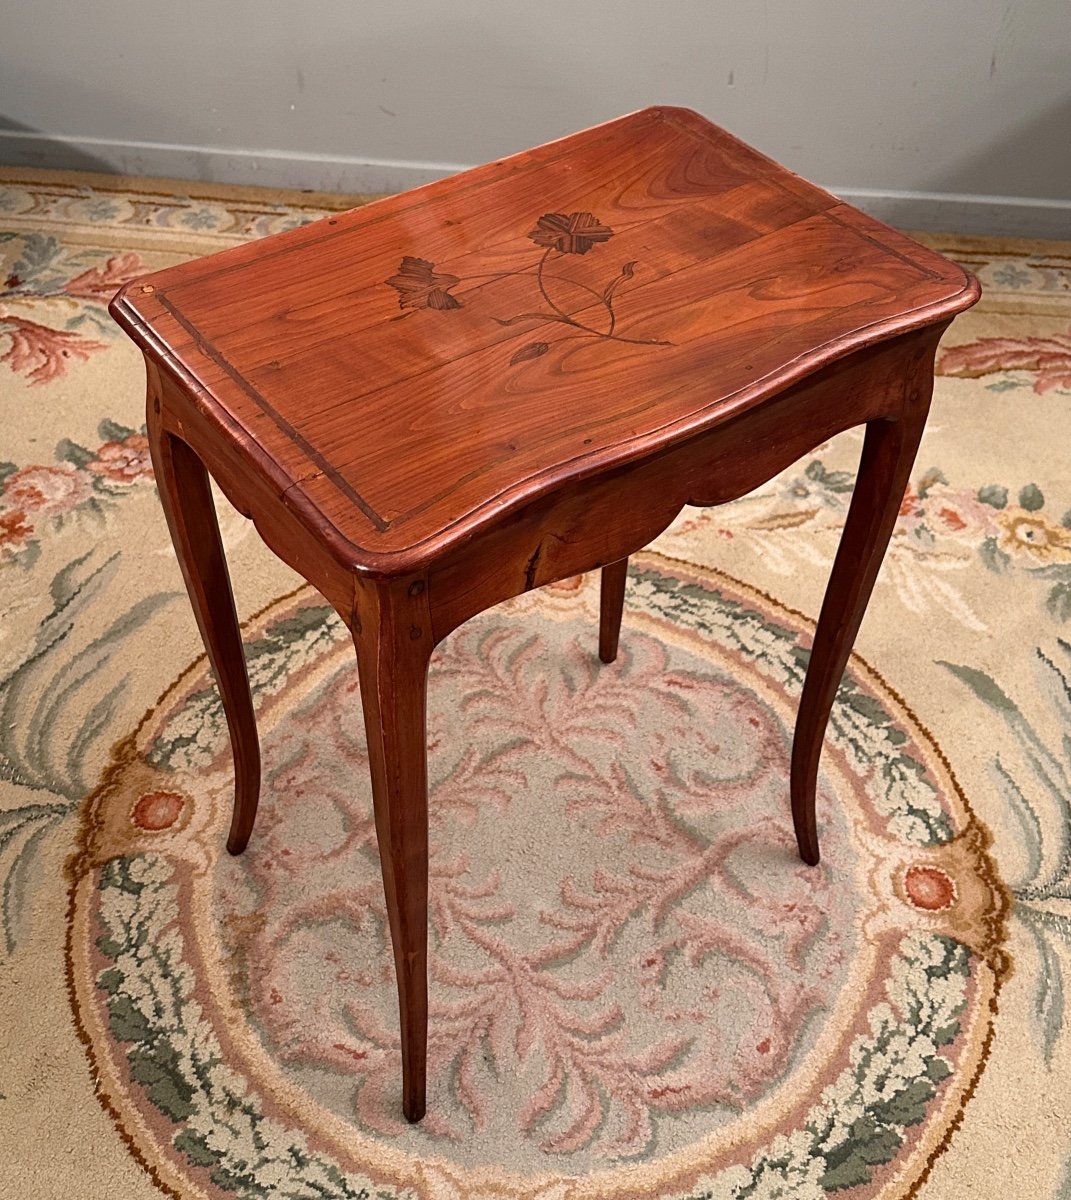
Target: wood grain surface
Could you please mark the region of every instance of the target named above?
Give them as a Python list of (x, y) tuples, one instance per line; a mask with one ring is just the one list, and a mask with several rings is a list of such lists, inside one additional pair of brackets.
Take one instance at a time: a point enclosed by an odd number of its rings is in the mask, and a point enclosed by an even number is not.
[(258, 445), (260, 470), (330, 537), (356, 569), (383, 575), (408, 572), (509, 510), (577, 475), (625, 463), (716, 423), (852, 350), (950, 315), (974, 302), (977, 285), (959, 267), (846, 206), (687, 110), (655, 107), (521, 155), (280, 235), (160, 272), (125, 287), (112, 306), (117, 320), (170, 371), (197, 384), (207, 420), (242, 430)]

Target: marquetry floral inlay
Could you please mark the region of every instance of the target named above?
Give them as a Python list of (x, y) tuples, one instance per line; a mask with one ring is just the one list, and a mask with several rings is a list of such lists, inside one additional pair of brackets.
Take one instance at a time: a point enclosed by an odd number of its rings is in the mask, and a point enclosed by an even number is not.
[[(496, 280), (528, 277), (533, 278), (542, 308), (505, 318), (490, 317), (501, 326), (535, 323), (558, 324), (577, 331), (565, 337), (585, 337), (641, 345), (663, 346), (672, 344), (661, 339), (627, 337), (617, 332), (617, 314), (614, 308), (615, 296), (621, 286), (635, 277), (637, 261), (624, 262), (614, 277), (601, 290), (553, 270), (557, 261), (571, 255), (583, 255), (614, 237), (614, 231), (590, 212), (578, 211), (566, 214), (548, 213), (541, 215), (527, 237), (544, 251), (536, 263), (515, 270), (469, 275), (466, 280)], [(445, 311), (464, 306), (449, 290), (463, 281), (457, 276), (436, 272), (433, 262), (405, 255), (396, 274), (385, 281), (399, 292), (399, 305), (403, 310), (430, 309)], [(575, 312), (568, 311), (561, 301), (552, 297), (549, 282), (564, 283), (588, 295), (588, 301)], [(513, 353), (510, 366), (541, 357), (565, 338), (558, 338), (556, 343), (540, 340), (529, 342)]]
[(613, 232), (610, 228), (602, 224), (593, 214), (586, 212), (574, 212), (567, 215), (554, 213), (542, 215), (528, 237), (537, 244), (558, 251), (563, 254), (585, 254), (593, 245), (609, 240)]
[(460, 282), (458, 277), (448, 274), (436, 274), (432, 262), (406, 255), (402, 260), (397, 274), (385, 281), (399, 292), (399, 305), (403, 310), (427, 308), (442, 310), (461, 308), (461, 301), (449, 294), (449, 290)]

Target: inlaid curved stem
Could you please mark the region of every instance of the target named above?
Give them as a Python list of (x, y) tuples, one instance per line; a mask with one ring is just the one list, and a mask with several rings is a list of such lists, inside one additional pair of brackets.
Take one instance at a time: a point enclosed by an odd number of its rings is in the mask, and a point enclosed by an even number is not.
[(820, 857), (815, 808), (817, 774), (827, 725), (837, 691), (885, 553), (902, 502), (925, 422), (930, 390), (926, 391), (924, 402), (899, 420), (874, 420), (868, 423), (856, 484), (816, 630), (796, 724), (791, 761), (791, 798), (793, 819), (800, 856), (807, 864), (816, 865)]
[(150, 450), (161, 500), (176, 553), (201, 635), (221, 696), (230, 736), (235, 770), (235, 797), (227, 849), (236, 855), (245, 848), (254, 825), (260, 790), (260, 757), (258, 735), (237, 616), (208, 476), (202, 461), (186, 443), (163, 429), (150, 395), (147, 426)]
[(627, 557), (602, 568), (601, 575), (599, 647), (599, 657), (603, 663), (612, 663), (617, 655), (627, 577), (628, 561)]

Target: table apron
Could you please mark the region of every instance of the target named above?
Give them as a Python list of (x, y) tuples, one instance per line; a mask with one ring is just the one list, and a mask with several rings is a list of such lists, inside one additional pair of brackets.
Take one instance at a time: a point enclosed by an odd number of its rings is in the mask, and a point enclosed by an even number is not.
[[(874, 420), (895, 420), (914, 406), (928, 404), (937, 342), (945, 324), (912, 332), (852, 354), (774, 396), (757, 402), (700, 433), (638, 461), (570, 481), (518, 509), (502, 512), (460, 544), (429, 556), (428, 564), (393, 582), (424, 582), (435, 644), (467, 620), (495, 604), (538, 587), (618, 561), (651, 543), (687, 505), (712, 506), (733, 500), (763, 484), (835, 434)], [(190, 444), (233, 507), (251, 520), (270, 549), (322, 593), (352, 630), (355, 623), (356, 591), (389, 583), (360, 573), (324, 531), (309, 529), (307, 515), (294, 510), (286, 495), (244, 455), (236, 451), (180, 384), (147, 357), (149, 405), (160, 404), (164, 429)]]
[(524, 507), (432, 563), (426, 574), (435, 642), (489, 606), (530, 590), (613, 563), (643, 548), (664, 531), (686, 505), (711, 506), (731, 501), (757, 488), (838, 432), (876, 420), (894, 420), (920, 405), (928, 405), (932, 387), (933, 359), (943, 326), (920, 330), (854, 354), (688, 440), (642, 460), (586, 480), (576, 480)]

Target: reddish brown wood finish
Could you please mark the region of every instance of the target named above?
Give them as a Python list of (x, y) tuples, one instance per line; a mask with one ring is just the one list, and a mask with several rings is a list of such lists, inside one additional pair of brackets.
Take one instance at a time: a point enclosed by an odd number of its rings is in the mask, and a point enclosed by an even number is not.
[(260, 753), (255, 717), (231, 586), (206, 468), (186, 442), (166, 431), (153, 387), (155, 373), (150, 369), (150, 388), (146, 419), (150, 451), (162, 505), (207, 654), (220, 691), (229, 730), (235, 767), (235, 798), (227, 847), (232, 854), (239, 854), (247, 844), (255, 819), (260, 789)]
[(427, 665), (433, 646), (461, 623), (502, 599), (580, 572), (603, 567), (599, 652), (605, 662), (616, 655), (628, 556), (659, 534), (685, 504), (713, 505), (745, 494), (832, 435), (855, 424), (868, 425), (858, 482), (816, 633), (793, 749), (791, 798), (800, 853), (816, 863), (815, 781), (828, 714), (893, 526), (925, 420), (937, 340), (950, 319), (977, 299), (978, 284), (959, 267), (808, 184), (689, 111), (657, 107), (436, 184), (138, 280), (118, 293), (111, 312), (145, 352), (149, 374), (149, 430), (161, 494), (186, 582), (226, 707), (236, 761), (236, 807), (229, 848), (243, 848), (255, 813), (260, 764), (244, 663), (205, 467), (273, 549), (326, 596), (354, 633), (368, 739), (374, 803), (402, 1013), (403, 1108), (411, 1121), (424, 1112), (427, 997), (427, 821), (425, 717)]
[(431, 619), (425, 580), (417, 579), (358, 589), (353, 629), (367, 737), (375, 819), (395, 962), (400, 1006), (404, 1115), (412, 1123), (424, 1116), (427, 1024), (427, 935), (428, 855), (426, 752), (426, 684), (429, 658), (433, 647)]
[(599, 648), (599, 656), (602, 662), (608, 664), (616, 659), (618, 648), (628, 568), (628, 559), (624, 558), (603, 568), (601, 574)]
[(834, 698), (869, 599), (908, 484), (909, 475), (925, 425), (933, 387), (932, 352), (915, 361), (905, 361), (903, 404), (897, 419), (872, 419), (867, 423), (864, 446), (846, 524), (831, 573), (812, 647), (795, 729), (790, 773), (792, 813), (799, 852), (806, 863), (816, 865), (820, 859), (815, 806), (816, 781), (823, 741)]

